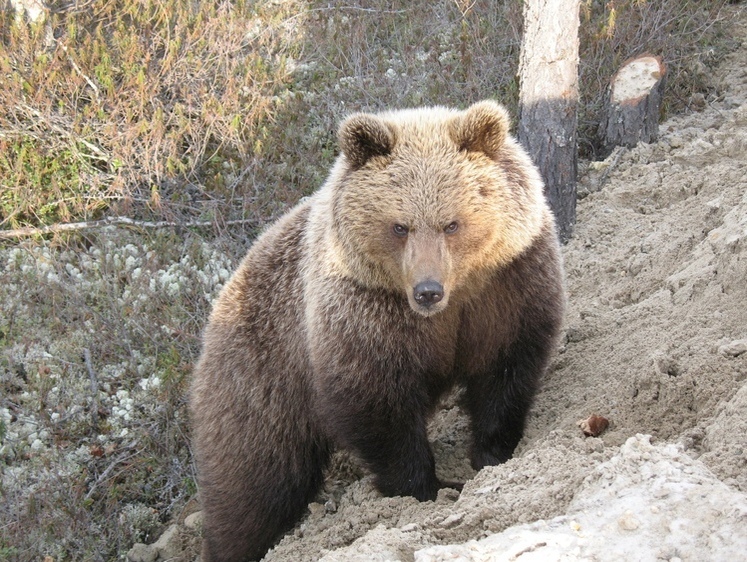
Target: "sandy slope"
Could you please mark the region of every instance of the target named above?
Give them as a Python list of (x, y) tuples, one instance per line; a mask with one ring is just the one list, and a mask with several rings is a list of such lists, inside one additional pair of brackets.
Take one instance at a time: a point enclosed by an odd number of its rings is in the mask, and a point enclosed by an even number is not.
[[(419, 503), (411, 498), (382, 498), (345, 457), (340, 458), (320, 502), (310, 506), (310, 514), (266, 556), (266, 561), (503, 560), (737, 560), (747, 548), (747, 42), (723, 66), (720, 78), (727, 86), (725, 96), (700, 113), (675, 117), (662, 125), (660, 142), (615, 154), (583, 176), (581, 190), (590, 194), (580, 201), (575, 237), (564, 250), (570, 302), (565, 339), (535, 404), (525, 439), (512, 461), (474, 474), (467, 464), (465, 420), (455, 405), (447, 403), (430, 428), (440, 474), (448, 479), (470, 479), (461, 495), (444, 489), (436, 502)], [(610, 418), (611, 428), (599, 438), (584, 438), (575, 422), (595, 412)]]

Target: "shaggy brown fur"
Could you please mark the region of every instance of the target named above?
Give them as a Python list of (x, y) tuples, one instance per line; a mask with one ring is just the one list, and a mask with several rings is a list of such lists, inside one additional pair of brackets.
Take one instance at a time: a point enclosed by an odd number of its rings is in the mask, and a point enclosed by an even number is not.
[(477, 469), (509, 459), (522, 436), (526, 414), (557, 337), (564, 305), (561, 264), (553, 219), (542, 194), (542, 183), (531, 162), (508, 133), (508, 119), (502, 107), (487, 100), (460, 112), (439, 107), (350, 117), (340, 126), (339, 139), (342, 153), (324, 186), (306, 202), (293, 209), (259, 238), (217, 300), (204, 336), (204, 350), (196, 368), (190, 404), (204, 523), (203, 562), (258, 559), (302, 514), (319, 489), (332, 446), (351, 448), (375, 475), (378, 489), (385, 495), (411, 495), (421, 500), (434, 499), (440, 487), (426, 433), (426, 421), (443, 393), (455, 385), (462, 385), (473, 432), (472, 465)]

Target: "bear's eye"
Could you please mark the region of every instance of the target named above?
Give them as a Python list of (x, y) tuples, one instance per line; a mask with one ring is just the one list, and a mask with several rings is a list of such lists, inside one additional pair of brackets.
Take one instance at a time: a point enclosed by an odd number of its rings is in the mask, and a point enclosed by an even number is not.
[(392, 227), (392, 231), (395, 235), (399, 237), (404, 237), (408, 235), (409, 230), (406, 226), (399, 224), (394, 224)]
[(458, 229), (459, 224), (455, 221), (447, 225), (444, 229), (444, 233), (447, 234), (451, 234), (455, 233)]

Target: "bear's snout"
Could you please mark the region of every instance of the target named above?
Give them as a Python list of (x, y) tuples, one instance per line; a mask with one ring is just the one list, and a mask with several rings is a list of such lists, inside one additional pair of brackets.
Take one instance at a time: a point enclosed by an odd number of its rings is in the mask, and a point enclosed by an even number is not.
[(413, 289), (413, 297), (417, 304), (421, 306), (429, 307), (441, 301), (444, 296), (444, 289), (440, 282), (431, 280), (427, 280), (416, 285)]

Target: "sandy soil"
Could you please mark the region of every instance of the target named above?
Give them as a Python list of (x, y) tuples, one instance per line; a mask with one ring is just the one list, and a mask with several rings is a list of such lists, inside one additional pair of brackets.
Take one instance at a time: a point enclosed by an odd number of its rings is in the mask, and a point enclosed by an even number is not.
[[(468, 466), (466, 421), (453, 401), (447, 401), (431, 425), (431, 436), (441, 477), (468, 480), (462, 493), (443, 489), (436, 502), (419, 503), (412, 498), (382, 498), (352, 460), (339, 456), (319, 502), (311, 505), (309, 515), (264, 558), (269, 562), (337, 561), (626, 560), (737, 560), (747, 547), (747, 42), (720, 69), (725, 95), (699, 113), (674, 117), (662, 125), (659, 142), (613, 153), (605, 162), (593, 164), (581, 179), (576, 235), (564, 250), (569, 299), (564, 341), (537, 397), (524, 440), (511, 462), (474, 473)], [(612, 425), (599, 437), (584, 437), (576, 422), (594, 413), (607, 417)], [(735, 11), (742, 23), (735, 31), (747, 38), (744, 13)]]

